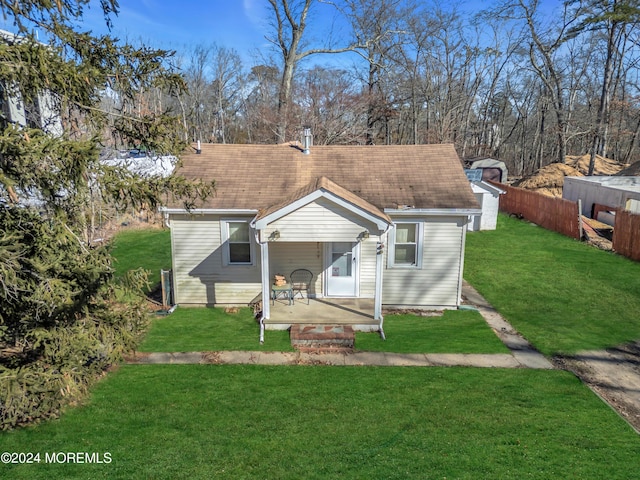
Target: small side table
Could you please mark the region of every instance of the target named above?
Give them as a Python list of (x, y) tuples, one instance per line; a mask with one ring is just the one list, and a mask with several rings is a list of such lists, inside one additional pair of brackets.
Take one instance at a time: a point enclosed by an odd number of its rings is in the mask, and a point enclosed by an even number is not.
[(272, 305), (274, 305), (275, 301), (279, 294), (285, 294), (288, 299), (290, 305), (292, 305), (293, 299), (293, 293), (292, 284), (287, 283), (283, 285), (278, 286), (276, 285), (272, 285)]

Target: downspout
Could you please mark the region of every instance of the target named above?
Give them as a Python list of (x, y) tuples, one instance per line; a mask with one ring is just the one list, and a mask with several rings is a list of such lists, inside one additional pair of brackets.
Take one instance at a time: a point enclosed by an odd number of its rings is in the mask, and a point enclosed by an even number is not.
[(460, 309), (459, 308), (462, 303), (462, 288), (463, 282), (464, 262), (467, 230), (468, 228), (467, 226), (471, 216), (467, 216), (467, 221), (463, 225), (461, 229), (462, 231), (460, 249), (460, 264), (458, 274), (458, 287), (456, 302), (457, 303), (456, 308)]
[(265, 319), (264, 314), (261, 314), (260, 321), (259, 319), (260, 330), (259, 337), (259, 341), (261, 345), (264, 343), (264, 330), (265, 332), (264, 319)]
[[(173, 297), (172, 300), (175, 304), (167, 311), (167, 315), (173, 313), (178, 306), (175, 296), (177, 289), (176, 274), (175, 263), (174, 265), (175, 258), (174, 254), (175, 250), (174, 247), (174, 243), (173, 232), (171, 232), (171, 261), (172, 263), (170, 272), (171, 272), (172, 291), (171, 293)], [(159, 207), (159, 211), (163, 213), (163, 222), (166, 228), (171, 230), (171, 226), (169, 213), (165, 207)]]

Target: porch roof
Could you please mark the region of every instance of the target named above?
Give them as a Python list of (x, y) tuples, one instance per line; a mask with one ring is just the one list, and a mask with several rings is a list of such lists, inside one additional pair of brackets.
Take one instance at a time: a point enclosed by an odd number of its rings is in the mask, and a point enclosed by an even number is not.
[[(297, 145), (202, 144), (200, 155), (192, 148), (181, 157), (182, 165), (176, 173), (190, 179), (216, 180), (216, 192), (198, 207), (204, 209), (250, 209), (267, 211), (314, 187), (313, 182), (325, 176), (340, 187), (343, 198), (348, 199), (347, 192), (357, 197), (359, 203), (366, 202), (368, 211), (400, 208), (461, 210), (479, 208), (453, 145), (338, 146), (313, 146), (308, 155)], [(180, 199), (166, 206), (170, 208), (182, 208)]]
[(254, 220), (257, 228), (261, 228), (274, 221), (321, 196), (330, 197), (332, 201), (341, 203), (349, 209), (374, 222), (381, 231), (393, 222), (390, 217), (375, 206), (327, 178), (322, 176), (314, 180), (280, 202), (260, 211)]

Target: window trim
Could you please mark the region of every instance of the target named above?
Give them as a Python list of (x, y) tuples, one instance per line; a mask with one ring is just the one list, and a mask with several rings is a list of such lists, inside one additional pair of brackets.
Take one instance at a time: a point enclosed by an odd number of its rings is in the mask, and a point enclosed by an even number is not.
[[(244, 266), (255, 266), (255, 243), (252, 238), (252, 230), (250, 224), (250, 219), (246, 218), (225, 218), (220, 220), (221, 238), (223, 249), (223, 266), (239, 267)], [(249, 242), (250, 262), (232, 262), (230, 256), (229, 225), (233, 223), (247, 223), (249, 234)]]
[[(393, 228), (389, 231), (389, 243), (387, 265), (388, 268), (397, 268), (418, 269), (422, 268), (424, 237), (424, 222), (419, 220), (411, 219), (402, 219), (402, 221), (394, 222)], [(416, 260), (415, 264), (399, 264), (395, 262), (396, 236), (396, 225), (413, 224), (416, 228)]]

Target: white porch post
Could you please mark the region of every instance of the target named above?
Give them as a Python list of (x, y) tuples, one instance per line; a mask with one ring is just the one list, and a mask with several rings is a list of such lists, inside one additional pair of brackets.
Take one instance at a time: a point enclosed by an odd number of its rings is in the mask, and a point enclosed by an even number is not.
[(380, 321), (381, 332), (382, 330), (382, 297), (383, 275), (383, 265), (384, 245), (386, 238), (386, 234), (381, 235), (381, 236), (377, 246), (376, 257), (375, 293), (374, 294), (374, 319)]
[(264, 343), (264, 320), (269, 319), (270, 317), (270, 297), (271, 291), (270, 287), (269, 266), (269, 253), (268, 242), (260, 243), (261, 253), (261, 272), (262, 294), (262, 316), (260, 322), (260, 343)]

